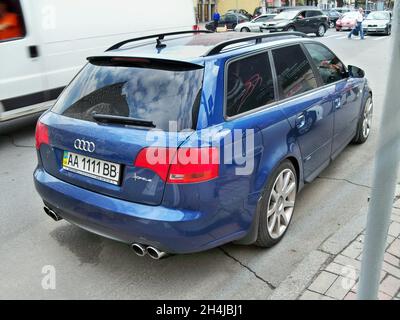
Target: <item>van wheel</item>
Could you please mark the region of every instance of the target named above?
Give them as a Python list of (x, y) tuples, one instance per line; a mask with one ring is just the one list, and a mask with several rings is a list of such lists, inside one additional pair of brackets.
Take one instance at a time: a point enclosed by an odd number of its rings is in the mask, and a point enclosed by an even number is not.
[(321, 24), (318, 28), (316, 34), (317, 37), (323, 37), (326, 31), (325, 26)]
[(370, 134), (372, 122), (373, 108), (373, 103), (372, 98), (373, 97), (369, 96), (364, 104), (362, 113), (358, 122), (357, 131), (355, 136), (352, 142), (356, 144), (361, 144), (365, 142), (368, 138)]
[(297, 180), (296, 171), (293, 165), (289, 160), (284, 160), (272, 174), (263, 193), (260, 204), (260, 213), (257, 239), (255, 245), (263, 247), (271, 247), (280, 241), (286, 232), (291, 221), (294, 209), (297, 191)]

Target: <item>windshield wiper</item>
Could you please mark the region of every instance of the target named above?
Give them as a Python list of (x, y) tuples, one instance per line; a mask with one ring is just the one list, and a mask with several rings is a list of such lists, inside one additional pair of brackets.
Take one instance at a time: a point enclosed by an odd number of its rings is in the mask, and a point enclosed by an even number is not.
[(155, 128), (156, 126), (152, 121), (139, 119), (130, 117), (120, 116), (111, 115), (94, 113), (93, 112), (92, 116), (96, 121), (104, 123), (124, 124), (138, 126)]

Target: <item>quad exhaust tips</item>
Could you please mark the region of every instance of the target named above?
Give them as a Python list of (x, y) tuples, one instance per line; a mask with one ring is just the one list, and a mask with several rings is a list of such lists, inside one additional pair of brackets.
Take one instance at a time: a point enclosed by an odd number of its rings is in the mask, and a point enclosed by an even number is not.
[(137, 243), (133, 243), (131, 246), (132, 250), (136, 253), (135, 254), (142, 257), (146, 255), (147, 254), (152, 258), (156, 260), (158, 260), (168, 256), (169, 255), (165, 252), (161, 251), (155, 247), (149, 246), (146, 247), (142, 245)]
[(62, 217), (60, 216), (51, 209), (45, 206), (44, 208), (43, 208), (46, 214), (53, 219), (53, 220), (58, 221), (62, 220)]

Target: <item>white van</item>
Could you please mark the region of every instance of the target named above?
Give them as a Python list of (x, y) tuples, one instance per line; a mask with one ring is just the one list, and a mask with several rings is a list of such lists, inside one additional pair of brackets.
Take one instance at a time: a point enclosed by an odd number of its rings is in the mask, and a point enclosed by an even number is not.
[(0, 125), (6, 121), (42, 112), (52, 105), (63, 89), (86, 62), (86, 57), (100, 53), (119, 41), (151, 34), (187, 30), (192, 30), (195, 26), (194, 6), (192, 0), (155, 0), (151, 1), (139, 0), (0, 0), (0, 3), (6, 3), (8, 13), (13, 13), (18, 16), (21, 29), (21, 36), (9, 39), (0, 39)]

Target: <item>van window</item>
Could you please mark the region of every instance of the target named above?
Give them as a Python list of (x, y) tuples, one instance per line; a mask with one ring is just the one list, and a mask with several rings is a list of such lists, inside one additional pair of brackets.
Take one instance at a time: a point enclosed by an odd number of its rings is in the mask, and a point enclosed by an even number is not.
[(226, 116), (233, 116), (265, 105), (274, 101), (275, 99), (273, 81), (268, 55), (266, 52), (241, 59), (230, 63), (228, 67), (227, 80), (227, 91)]
[(203, 69), (186, 70), (182, 71), (126, 66), (104, 66), (94, 65), (89, 63), (83, 69), (63, 92), (52, 109), (53, 112), (69, 117), (94, 122), (93, 113), (129, 117), (153, 122), (158, 129), (169, 131), (170, 120), (176, 122), (178, 131), (186, 129), (196, 129), (203, 77)]
[(311, 66), (300, 45), (293, 45), (291, 46), (283, 47), (272, 51), (278, 82), (278, 87), (281, 99), (283, 99), (297, 95), (313, 89), (317, 87), (317, 82)]
[(332, 83), (340, 80), (346, 77), (345, 68), (342, 62), (329, 50), (323, 46), (319, 44), (313, 43), (306, 43), (305, 46), (318, 70), (324, 84)]
[(15, 40), (24, 37), (26, 33), (25, 28), (20, 2), (15, 0), (0, 0), (0, 42)]

